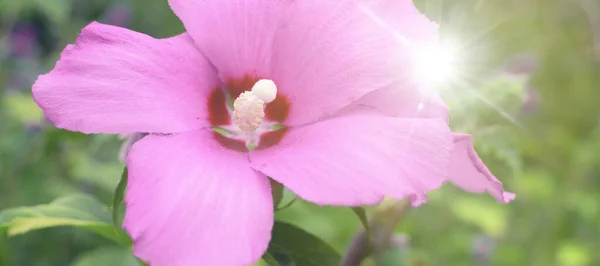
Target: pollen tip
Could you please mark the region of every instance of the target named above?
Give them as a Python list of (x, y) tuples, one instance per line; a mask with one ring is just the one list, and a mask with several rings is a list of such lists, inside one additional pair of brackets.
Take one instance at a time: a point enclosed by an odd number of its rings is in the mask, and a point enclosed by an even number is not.
[(277, 88), (275, 84), (272, 80), (266, 79), (259, 79), (254, 85), (251, 90), (254, 94), (257, 97), (265, 103), (269, 103), (275, 100), (277, 93)]

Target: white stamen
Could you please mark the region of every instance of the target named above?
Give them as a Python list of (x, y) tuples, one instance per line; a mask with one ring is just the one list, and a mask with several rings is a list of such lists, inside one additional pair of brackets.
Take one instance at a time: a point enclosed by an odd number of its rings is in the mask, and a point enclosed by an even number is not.
[(251, 91), (246, 91), (239, 95), (233, 104), (233, 111), (232, 118), (235, 124), (243, 131), (249, 133), (253, 132), (259, 128), (265, 117), (264, 108), (266, 103), (272, 102), (276, 97), (277, 89), (273, 81), (263, 79), (256, 82)]
[(260, 79), (262, 80), (257, 81), (251, 90), (254, 94), (257, 97), (266, 103), (269, 103), (276, 99), (277, 92), (277, 88), (275, 84), (272, 80), (264, 79)]

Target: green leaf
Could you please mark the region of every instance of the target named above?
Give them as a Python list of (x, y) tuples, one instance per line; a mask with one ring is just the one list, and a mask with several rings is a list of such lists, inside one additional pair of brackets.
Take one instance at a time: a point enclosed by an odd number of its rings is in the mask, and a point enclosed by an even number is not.
[(119, 221), (119, 215), (120, 205), (123, 203), (124, 199), (125, 191), (127, 186), (128, 180), (128, 174), (127, 167), (125, 167), (121, 175), (121, 179), (118, 184), (114, 193), (114, 195), (112, 207), (112, 215), (113, 223), (115, 228), (120, 228)]
[(137, 258), (136, 259), (141, 266), (148, 266), (149, 264), (142, 260), (143, 259)]
[(110, 213), (106, 207), (91, 196), (83, 194), (77, 194), (71, 196), (60, 198), (55, 200), (49, 204), (9, 209), (0, 212), (0, 231), (6, 230), (9, 236), (23, 234), (35, 230), (60, 226), (71, 226), (83, 228), (97, 233), (120, 244), (131, 245), (131, 240), (123, 230), (119, 229), (115, 230), (111, 222)]
[(280, 264), (278, 262), (270, 253), (266, 252), (265, 253), (262, 257), (263, 261), (265, 262), (270, 266), (279, 266)]
[(288, 208), (294, 204), (297, 200), (297, 198), (293, 198), (293, 199), (289, 201), (289, 202), (282, 206), (275, 209), (275, 212), (277, 212), (285, 209)]
[(341, 257), (339, 253), (329, 245), (317, 237), (293, 225), (284, 222), (276, 221), (272, 233), (272, 238), (267, 252), (277, 261), (279, 265), (286, 266), (291, 265), (314, 266), (337, 266), (341, 265)]
[(360, 220), (365, 229), (366, 233), (368, 234), (370, 242), (371, 241), (373, 241), (373, 238), (369, 223), (366, 213), (365, 209), (362, 207), (353, 207), (351, 208), (358, 217)]
[(283, 185), (271, 178), (269, 178), (271, 189), (273, 200), (274, 207), (276, 210), (278, 206), (281, 201), (283, 194), (284, 189)]
[(141, 266), (137, 259), (132, 255), (130, 251), (123, 247), (102, 247), (104, 248), (97, 249), (90, 252), (85, 253), (76, 259), (70, 266), (105, 266), (109, 265), (120, 266)]

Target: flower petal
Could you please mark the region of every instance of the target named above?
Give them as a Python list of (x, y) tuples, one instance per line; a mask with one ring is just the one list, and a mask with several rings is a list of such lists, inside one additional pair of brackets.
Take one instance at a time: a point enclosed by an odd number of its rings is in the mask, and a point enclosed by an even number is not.
[(404, 82), (399, 82), (369, 93), (342, 110), (340, 114), (356, 108), (370, 108), (378, 111), (384, 114), (397, 117), (412, 118), (440, 118), (448, 121), (449, 117), (449, 109), (436, 91), (424, 89), (419, 89), (417, 84)]
[[(448, 122), (449, 109), (437, 93), (433, 91), (413, 89), (397, 85), (394, 85), (371, 93), (365, 96), (348, 107), (342, 110), (338, 115), (343, 115), (359, 108), (368, 108), (390, 116), (409, 118), (438, 118), (443, 119)], [(471, 135), (457, 133), (453, 133), (454, 143), (451, 160), (449, 176), (450, 180), (463, 189), (470, 192), (481, 193), (486, 191), (500, 202), (508, 202), (514, 198), (514, 194), (503, 191), (502, 183), (491, 173), (481, 160), (473, 147)]]
[(361, 112), (354, 113), (298, 128), (291, 129), (278, 145), (261, 151), (253, 151), (250, 155), (252, 167), (262, 172), (283, 184), (304, 199), (320, 204), (347, 205), (355, 205), (376, 204), (385, 194), (399, 199), (410, 195), (415, 206), (426, 200), (425, 192), (439, 187), (445, 179), (450, 159), (450, 152), (452, 148), (452, 139), (450, 131), (444, 121), (439, 119), (407, 119), (390, 117)]
[[(340, 115), (359, 108), (368, 108), (376, 110), (384, 114), (397, 117), (432, 118), (440, 118), (449, 121), (449, 109), (442, 100), (437, 92), (425, 90), (417, 90), (395, 85), (371, 93), (362, 98), (340, 112)], [(514, 198), (514, 194), (503, 191), (502, 183), (491, 173), (479, 157), (473, 146), (471, 135), (458, 133), (453, 133), (454, 141), (454, 145), (450, 167), (449, 178), (454, 183), (463, 189), (470, 192), (481, 193), (486, 191), (500, 202), (508, 202)]]
[(213, 68), (197, 50), (189, 37), (185, 34), (166, 39), (155, 39), (146, 35), (118, 27), (105, 25), (94, 22), (83, 29), (75, 44), (67, 46), (56, 66), (50, 73), (40, 76), (33, 86), (33, 95), (37, 103), (45, 112), (47, 118), (61, 128), (88, 133), (117, 133), (126, 134), (140, 132), (151, 132), (170, 133), (194, 130), (208, 125), (207, 117), (207, 94), (217, 86), (217, 79)]
[(250, 168), (247, 159), (243, 154), (228, 150), (216, 143), (211, 132), (197, 131), (170, 136), (150, 135), (137, 142), (130, 151), (128, 158), (129, 180), (126, 201), (127, 209), (124, 226), (134, 240), (134, 254), (156, 266), (219, 265), (231, 266), (246, 265), (256, 262), (267, 248), (273, 223), (273, 205), (268, 178)]
[(424, 32), (437, 34), (437, 27), (424, 16), (419, 13), (411, 0), (340, 0), (334, 1), (305, 0), (293, 2), (286, 15), (282, 19), (282, 24), (276, 33), (273, 48), (273, 79), (282, 93), (288, 97), (291, 103), (291, 110), (287, 124), (296, 125), (308, 123), (330, 115), (370, 92), (388, 85), (397, 80), (406, 78), (411, 72), (413, 38), (421, 38)]
[(275, 31), (278, 26), (279, 19), (283, 9), (288, 5), (287, 1), (277, 0), (169, 0), (169, 4), (175, 13), (179, 17), (199, 48), (218, 69), (220, 77), (225, 81), (232, 79), (240, 79), (247, 75), (266, 77), (270, 72), (271, 47)]
[(451, 181), (462, 189), (470, 192), (479, 193), (487, 192), (494, 197), (500, 202), (507, 203), (515, 198), (514, 193), (505, 192), (500, 181), (492, 174), (479, 157), (473, 146), (471, 135), (454, 133), (454, 148), (452, 152), (452, 161), (449, 174)]

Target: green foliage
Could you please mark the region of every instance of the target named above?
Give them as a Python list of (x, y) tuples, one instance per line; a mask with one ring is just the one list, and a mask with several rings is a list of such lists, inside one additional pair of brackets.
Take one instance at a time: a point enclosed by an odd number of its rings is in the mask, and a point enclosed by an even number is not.
[(69, 18), (68, 15), (70, 11), (71, 4), (71, 0), (56, 0), (52, 1), (38, 0), (26, 0), (18, 1), (4, 0), (0, 0), (0, 15), (9, 16), (16, 15), (23, 10), (38, 9), (50, 19), (54, 23), (64, 23)]
[(271, 191), (273, 199), (274, 209), (277, 209), (283, 197), (284, 189), (283, 185), (280, 183), (271, 178), (269, 178), (271, 189)]
[(267, 264), (269, 266), (279, 266), (279, 262), (268, 252), (265, 252), (265, 253), (262, 258), (263, 262)]
[(271, 241), (267, 252), (282, 266), (292, 265), (313, 266), (329, 266), (340, 265), (341, 258), (338, 252), (319, 238), (293, 225), (283, 222), (276, 221), (273, 229)]
[(130, 251), (123, 247), (104, 247), (83, 254), (74, 261), (70, 266), (105, 266), (109, 265), (120, 266), (141, 266), (141, 265), (134, 256), (132, 256)]
[(112, 215), (113, 223), (115, 227), (119, 228), (119, 213), (121, 204), (123, 204), (125, 197), (126, 190), (128, 181), (128, 172), (127, 167), (125, 167), (121, 175), (121, 179), (118, 184), (115, 190), (114, 195), (112, 207)]
[(363, 207), (351, 207), (352, 210), (357, 216), (361, 222), (366, 231), (369, 236), (370, 240), (371, 239), (373, 238), (370, 227), (366, 212), (365, 208)]
[(129, 245), (131, 241), (124, 231), (116, 230), (110, 222), (110, 214), (107, 208), (90, 196), (81, 194), (70, 196), (58, 199), (48, 204), (29, 207), (21, 207), (5, 210), (0, 213), (0, 230), (6, 230), (9, 236), (27, 233), (33, 230), (61, 226), (71, 226), (86, 229), (97, 233), (105, 237), (125, 245)]

